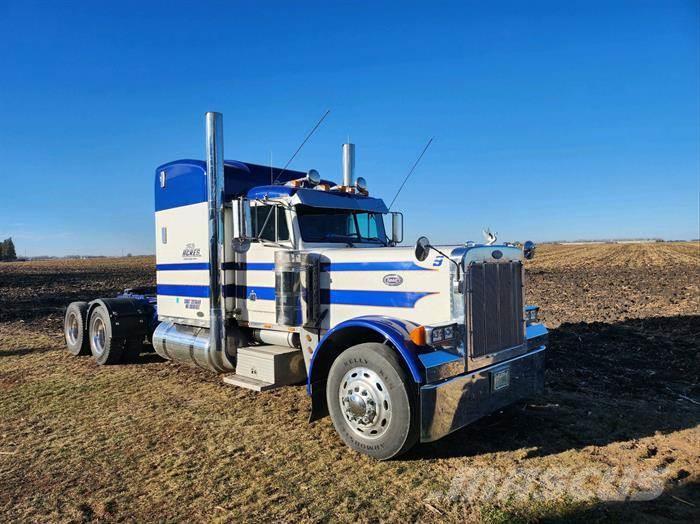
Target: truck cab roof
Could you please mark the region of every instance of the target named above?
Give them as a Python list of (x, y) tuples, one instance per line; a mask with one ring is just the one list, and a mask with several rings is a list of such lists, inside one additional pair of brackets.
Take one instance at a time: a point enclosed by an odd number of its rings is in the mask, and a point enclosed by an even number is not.
[[(154, 185), (155, 191), (155, 211), (160, 211), (207, 201), (206, 162), (202, 160), (188, 159), (181, 159), (164, 164), (156, 168)], [(224, 160), (224, 200), (228, 201), (245, 195), (251, 188), (268, 184), (275, 180), (282, 184), (306, 176), (306, 173), (233, 160)]]
[[(349, 193), (330, 189), (326, 190), (303, 187), (293, 187), (285, 184), (294, 180), (303, 179), (307, 173), (233, 160), (224, 160), (224, 200), (228, 201), (245, 196), (251, 200), (281, 199), (292, 205), (300, 204), (315, 207), (358, 210), (385, 213), (389, 210), (382, 200), (356, 193)], [(183, 159), (163, 164), (156, 169), (155, 178), (155, 211), (160, 211), (207, 201), (206, 161), (201, 160)], [(322, 179), (320, 186), (331, 187), (335, 183)]]

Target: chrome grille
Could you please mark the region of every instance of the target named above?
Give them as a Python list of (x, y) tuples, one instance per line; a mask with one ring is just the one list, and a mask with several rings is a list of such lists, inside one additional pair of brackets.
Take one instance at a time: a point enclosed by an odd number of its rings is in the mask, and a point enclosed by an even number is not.
[(518, 262), (507, 262), (505, 263), (474, 263), (467, 268), (466, 289), (468, 332), (468, 354), (471, 359), (477, 359), (524, 344), (524, 322), (522, 276), (522, 264)]

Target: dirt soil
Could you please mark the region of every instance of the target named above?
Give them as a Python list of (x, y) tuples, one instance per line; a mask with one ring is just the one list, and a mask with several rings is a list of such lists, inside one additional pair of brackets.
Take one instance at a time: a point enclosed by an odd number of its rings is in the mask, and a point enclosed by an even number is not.
[(551, 331), (545, 394), (494, 414), (435, 443), (421, 445), (399, 460), (380, 463), (349, 451), (336, 435), (329, 418), (308, 425), (309, 400), (302, 385), (260, 394), (224, 385), (216, 375), (144, 354), (137, 364), (99, 368), (90, 357), (72, 357), (63, 349), (62, 312), (68, 302), (112, 295), (124, 288), (155, 283), (153, 257), (0, 264), (0, 521), (259, 521), (266, 520), (413, 521), (700, 521), (700, 356), (700, 247), (698, 243), (540, 246), (535, 260), (527, 263), (527, 302), (538, 304)]

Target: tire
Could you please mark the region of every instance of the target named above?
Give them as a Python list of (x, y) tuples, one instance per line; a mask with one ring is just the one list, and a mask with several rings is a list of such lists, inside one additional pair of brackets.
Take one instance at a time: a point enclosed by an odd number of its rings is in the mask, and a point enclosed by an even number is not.
[(402, 366), (396, 353), (386, 345), (378, 343), (364, 343), (352, 347), (340, 354), (331, 366), (326, 387), (326, 400), (334, 426), (343, 441), (354, 450), (381, 460), (394, 458), (409, 450), (418, 440), (418, 422), (417, 395), (415, 387)]
[(110, 317), (105, 307), (101, 306), (97, 306), (92, 312), (89, 319), (89, 339), (90, 349), (94, 358), (99, 365), (109, 365), (118, 364), (122, 362), (126, 349), (127, 339), (112, 338), (112, 326)]
[(87, 302), (71, 302), (66, 310), (64, 321), (64, 335), (68, 352), (72, 355), (77, 356), (90, 354), (90, 349), (89, 340), (87, 334), (87, 325), (86, 318), (88, 306)]

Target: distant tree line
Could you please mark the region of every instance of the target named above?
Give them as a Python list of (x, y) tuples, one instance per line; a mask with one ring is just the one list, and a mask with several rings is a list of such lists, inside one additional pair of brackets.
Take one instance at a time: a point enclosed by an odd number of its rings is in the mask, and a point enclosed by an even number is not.
[(15, 247), (12, 238), (7, 238), (0, 243), (0, 261), (12, 261), (17, 259)]

